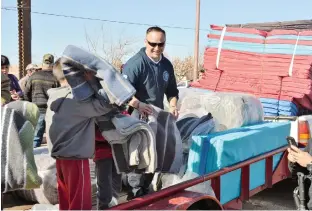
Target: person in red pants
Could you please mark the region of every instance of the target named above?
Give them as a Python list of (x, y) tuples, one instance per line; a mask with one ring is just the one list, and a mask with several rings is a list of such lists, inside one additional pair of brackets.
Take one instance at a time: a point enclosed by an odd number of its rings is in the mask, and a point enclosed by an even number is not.
[[(72, 90), (68, 85), (59, 61), (57, 61), (54, 66), (53, 73), (62, 87), (51, 89), (47, 92), (49, 96), (47, 113), (46, 115), (48, 147), (52, 157), (56, 159), (57, 179), (58, 186), (59, 210), (92, 210), (92, 201), (91, 184), (89, 164), (89, 159), (93, 157), (95, 149), (95, 120), (96, 118), (107, 114), (112, 111), (113, 107), (107, 103), (96, 98), (93, 98), (85, 102), (81, 102), (73, 98)], [(90, 73), (85, 73), (85, 79), (90, 80)]]
[[(121, 188), (121, 175), (117, 173), (113, 159), (111, 147), (107, 141), (103, 137), (100, 131), (96, 125), (95, 138), (96, 142), (95, 147), (95, 155), (94, 159), (96, 172), (97, 182), (97, 210), (103, 210), (113, 206), (117, 205), (118, 193)], [(122, 114), (129, 115), (125, 110)]]
[(58, 186), (59, 208), (61, 210), (92, 210), (92, 202), (91, 183), (89, 163), (88, 159), (73, 160), (61, 159), (56, 159), (57, 179)]

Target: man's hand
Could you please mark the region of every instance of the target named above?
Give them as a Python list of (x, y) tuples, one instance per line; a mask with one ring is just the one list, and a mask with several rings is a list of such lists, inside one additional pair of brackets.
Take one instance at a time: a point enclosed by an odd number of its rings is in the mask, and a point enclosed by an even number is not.
[(153, 110), (151, 106), (142, 102), (138, 102), (137, 110), (142, 114), (146, 114), (151, 115), (153, 112)]
[(288, 153), (288, 156), (287, 157), (290, 162), (295, 163), (296, 161), (292, 153), (291, 152), (291, 148), (289, 148), (287, 149)]
[(304, 167), (307, 167), (307, 163), (308, 164), (312, 162), (312, 156), (308, 153), (301, 150), (294, 146), (290, 146), (292, 147), (288, 148), (289, 155), (288, 156), (288, 160), (291, 162), (297, 162), (300, 166)]
[(174, 106), (170, 106), (169, 112), (174, 115), (177, 120), (179, 115), (178, 109)]

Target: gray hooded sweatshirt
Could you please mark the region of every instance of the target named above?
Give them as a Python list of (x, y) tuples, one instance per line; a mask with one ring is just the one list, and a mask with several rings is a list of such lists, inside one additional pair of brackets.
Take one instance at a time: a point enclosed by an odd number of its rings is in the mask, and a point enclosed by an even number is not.
[(53, 158), (64, 159), (84, 159), (93, 158), (95, 147), (95, 118), (104, 115), (108, 115), (116, 110), (112, 106), (98, 99), (94, 98), (86, 102), (81, 102), (74, 99), (70, 87), (61, 87), (48, 90), (49, 99), (48, 102), (48, 107), (45, 120), (46, 120), (46, 125), (47, 139), (50, 153)]

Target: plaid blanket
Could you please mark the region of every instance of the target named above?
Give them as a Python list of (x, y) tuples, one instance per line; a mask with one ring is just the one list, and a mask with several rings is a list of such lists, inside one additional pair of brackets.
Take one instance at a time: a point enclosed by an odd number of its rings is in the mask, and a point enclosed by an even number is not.
[(138, 120), (138, 119), (130, 116), (121, 114), (117, 114), (111, 119), (111, 126), (108, 126), (110, 122), (98, 121), (98, 124), (103, 136), (109, 143), (112, 147), (113, 157), (115, 162), (116, 168), (118, 173), (127, 173), (131, 172), (135, 169), (141, 170), (147, 173), (151, 173), (155, 172), (157, 165), (156, 143), (154, 133), (150, 126), (146, 122)]
[[(69, 45), (65, 49), (61, 58), (61, 62), (65, 76), (68, 82), (72, 89), (73, 95), (76, 98), (80, 100), (87, 100), (96, 93), (98, 94), (98, 97), (103, 97), (106, 101), (116, 105), (120, 106), (129, 101), (136, 92), (132, 85), (110, 64), (106, 61), (97, 57), (96, 56), (73, 45)], [(94, 81), (87, 82), (84, 77), (84, 73), (87, 71), (93, 71), (97, 76), (93, 78)]]
[(178, 173), (182, 165), (182, 156), (183, 152), (182, 147), (182, 142), (180, 134), (176, 124), (176, 120), (172, 114), (152, 105), (153, 109), (153, 114), (148, 116), (148, 123), (151, 127), (154, 132), (156, 139), (157, 161), (157, 167), (156, 171), (164, 173)]
[(39, 112), (37, 106), (32, 103), (21, 101), (15, 101), (1, 108), (2, 117), (1, 120), (1, 132), (2, 136), (1, 149), (1, 191), (5, 193), (5, 192), (23, 189), (30, 189), (37, 188), (41, 185), (42, 181), (37, 172), (37, 168), (34, 160), (33, 147), (34, 130), (39, 116)]
[(140, 120), (134, 117), (119, 114), (112, 118), (112, 126), (108, 128), (106, 124), (107, 130), (101, 130), (104, 137), (112, 146), (113, 155), (118, 172), (130, 173), (134, 170), (141, 170), (146, 173), (162, 172), (171, 173), (178, 173), (182, 165), (182, 143), (179, 131), (176, 125), (175, 119), (170, 113), (153, 106), (153, 114), (148, 116), (148, 121), (146, 122)]

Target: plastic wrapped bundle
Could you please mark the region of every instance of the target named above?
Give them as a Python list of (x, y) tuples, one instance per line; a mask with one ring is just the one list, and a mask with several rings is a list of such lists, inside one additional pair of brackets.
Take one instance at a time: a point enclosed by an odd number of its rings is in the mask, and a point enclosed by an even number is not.
[[(162, 184), (162, 189), (184, 182), (198, 177), (201, 176), (196, 173), (188, 171), (181, 177), (179, 175), (171, 174), (163, 174), (161, 178)], [(185, 190), (196, 192), (206, 194), (215, 197), (215, 195), (214, 191), (211, 186), (211, 181), (209, 180), (191, 187)]]
[(182, 101), (181, 105), (180, 114), (180, 119), (185, 118), (185, 116), (194, 116), (201, 117), (205, 115), (210, 112), (222, 130), (225, 130), (258, 123), (263, 122), (263, 108), (261, 103), (255, 96), (246, 94), (238, 93), (192, 93), (192, 95), (185, 96)]
[[(193, 93), (204, 93), (211, 92), (210, 90), (198, 88), (191, 87), (187, 88), (180, 88), (179, 91), (179, 98), (177, 106), (179, 110), (180, 109), (182, 100), (183, 100), (185, 96), (191, 95)], [(169, 111), (169, 103), (166, 96), (164, 98), (163, 104), (164, 102), (164, 109), (165, 111)]]
[[(49, 154), (47, 147), (42, 147), (34, 149), (36, 166), (37, 166), (39, 176), (41, 177), (43, 182), (39, 189), (26, 190), (16, 191), (17, 195), (27, 201), (31, 202), (35, 202), (41, 204), (50, 204), (54, 205), (59, 203), (58, 200), (57, 185), (56, 168), (56, 164), (55, 160)], [(92, 204), (96, 206), (96, 190), (97, 190), (96, 186), (95, 167), (94, 163), (91, 159), (89, 163), (90, 165), (91, 182), (92, 188)]]

